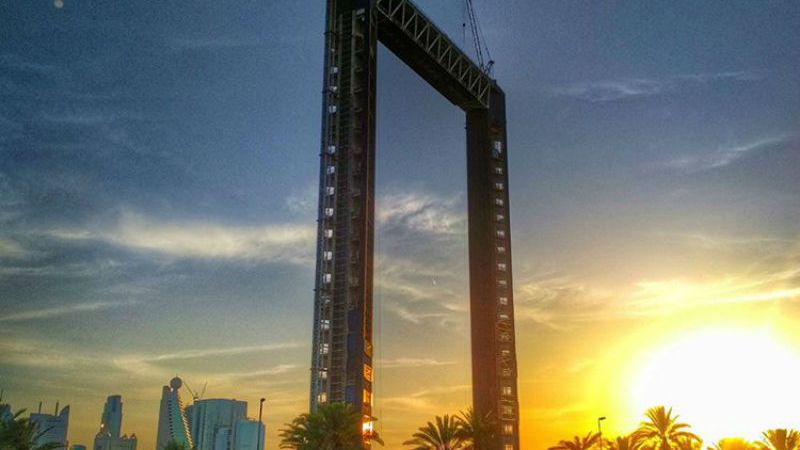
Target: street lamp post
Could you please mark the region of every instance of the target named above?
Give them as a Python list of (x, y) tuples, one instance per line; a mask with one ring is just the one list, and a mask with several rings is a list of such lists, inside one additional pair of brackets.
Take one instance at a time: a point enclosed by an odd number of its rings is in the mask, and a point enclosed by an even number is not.
[(599, 438), (600, 450), (604, 449), (602, 433), (601, 422), (606, 419), (605, 415), (597, 418), (597, 422), (598, 432)]
[(266, 399), (262, 397), (259, 402), (259, 415), (257, 429), (258, 429), (257, 434), (258, 436), (256, 444), (256, 448), (253, 450), (263, 450), (261, 431), (263, 424), (262, 419), (263, 405)]

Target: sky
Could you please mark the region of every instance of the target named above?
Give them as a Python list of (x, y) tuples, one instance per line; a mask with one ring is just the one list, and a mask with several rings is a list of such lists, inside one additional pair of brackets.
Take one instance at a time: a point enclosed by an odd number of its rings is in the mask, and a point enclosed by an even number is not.
[[(93, 2), (36, 0), (0, 3), (0, 385), (13, 409), (71, 404), (69, 441), (91, 445), (107, 394), (121, 394), (124, 402), (123, 432), (138, 434), (140, 450), (153, 449), (161, 386), (177, 373), (203, 397), (248, 400), (250, 416), (256, 416), (258, 398), (266, 397), (267, 448), (278, 448), (277, 429), (307, 408), (322, 74), (324, 1)], [(753, 439), (765, 427), (800, 425), (788, 406), (800, 402), (800, 175), (800, 4), (794, 2), (562, 2), (474, 0), (499, 83), (506, 92), (522, 447), (541, 448), (594, 429), (600, 415), (606, 435), (630, 432), (648, 406), (668, 404), (708, 440), (739, 433)], [(377, 427), (393, 450), (434, 415), (465, 410), (470, 401), (464, 116), (382, 46), (379, 52), (375, 302)], [(421, 9), (470, 54), (469, 36), (462, 34), (463, 1), (416, 0)]]

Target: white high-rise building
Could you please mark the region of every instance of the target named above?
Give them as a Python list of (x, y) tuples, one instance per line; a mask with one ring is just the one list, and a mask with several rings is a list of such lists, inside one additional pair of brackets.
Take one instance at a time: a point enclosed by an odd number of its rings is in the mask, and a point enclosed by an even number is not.
[(183, 383), (180, 378), (176, 377), (170, 381), (170, 386), (163, 386), (159, 415), (157, 440), (156, 443), (156, 450), (161, 450), (171, 441), (175, 441), (177, 444), (182, 445), (188, 450), (194, 448), (192, 437), (189, 431), (188, 423), (186, 417), (180, 397), (179, 390)]
[(233, 450), (236, 430), (235, 425), (238, 421), (246, 418), (247, 410), (247, 402), (233, 399), (205, 399), (197, 401), (186, 409), (186, 413), (190, 426), (190, 431), (197, 450)]
[(65, 406), (59, 413), (57, 403), (55, 414), (33, 413), (30, 416), (30, 420), (41, 434), (36, 441), (35, 446), (38, 447), (48, 443), (58, 443), (65, 447), (67, 444), (67, 438), (69, 419), (69, 406)]
[(259, 423), (257, 420), (249, 419), (244, 419), (237, 422), (235, 428), (235, 439), (233, 450), (264, 450), (265, 429), (263, 423)]

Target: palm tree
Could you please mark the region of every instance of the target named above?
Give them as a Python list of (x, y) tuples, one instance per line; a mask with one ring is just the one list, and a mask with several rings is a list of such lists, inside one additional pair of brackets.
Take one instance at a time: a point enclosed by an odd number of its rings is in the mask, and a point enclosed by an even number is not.
[(701, 440), (685, 437), (676, 439), (675, 444), (675, 448), (678, 450), (702, 450), (702, 442)]
[(685, 429), (690, 428), (689, 424), (677, 422), (678, 415), (672, 416), (672, 407), (668, 410), (663, 406), (657, 406), (648, 409), (645, 414), (648, 420), (641, 423), (639, 428), (636, 432), (637, 436), (644, 441), (643, 447), (655, 450), (673, 450), (677, 448), (677, 441), (684, 439), (701, 441), (699, 437)]
[(320, 404), (314, 412), (300, 415), (280, 431), (281, 441), (280, 448), (299, 450), (361, 450), (365, 439), (384, 445), (377, 433), (362, 434), (361, 425), (362, 416), (360, 411), (351, 405), (339, 402)]
[(616, 437), (613, 441), (607, 441), (607, 447), (611, 450), (638, 450), (642, 443), (636, 433), (632, 433), (630, 434)]
[(570, 441), (561, 440), (556, 446), (551, 447), (547, 450), (587, 450), (596, 446), (600, 442), (601, 434), (589, 432), (586, 436), (582, 437), (576, 436)]
[(742, 438), (726, 438), (722, 439), (712, 446), (707, 448), (709, 450), (756, 450), (757, 448), (754, 444)]
[(465, 438), (463, 430), (460, 426), (459, 420), (454, 416), (445, 415), (442, 417), (436, 415), (435, 423), (429, 422), (424, 426), (419, 428), (417, 432), (412, 435), (413, 439), (403, 442), (403, 445), (409, 445), (414, 446), (413, 450), (459, 450), (466, 449), (468, 442)]
[(0, 450), (51, 450), (63, 448), (63, 444), (56, 442), (49, 442), (38, 446), (37, 443), (50, 429), (38, 430), (39, 427), (28, 418), (21, 417), (26, 409), (21, 409), (14, 414), (8, 421), (0, 421)]
[(800, 432), (795, 430), (779, 429), (771, 429), (762, 433), (763, 438), (761, 442), (757, 442), (756, 445), (759, 449), (766, 450), (800, 450)]
[(495, 436), (496, 430), (496, 423), (492, 418), (491, 412), (482, 416), (474, 412), (473, 408), (469, 408), (466, 412), (462, 412), (456, 418), (458, 428), (458, 432), (466, 444), (465, 449), (472, 450), (481, 450), (490, 448), (490, 444)]

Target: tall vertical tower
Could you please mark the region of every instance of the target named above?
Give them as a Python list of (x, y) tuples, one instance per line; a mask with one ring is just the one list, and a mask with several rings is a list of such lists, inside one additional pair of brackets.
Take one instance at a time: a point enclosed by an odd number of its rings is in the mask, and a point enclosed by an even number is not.
[(322, 124), (320, 159), (318, 225), (310, 405), (312, 410), (324, 402), (346, 402), (360, 409), (363, 415), (362, 431), (371, 432), (372, 384), (373, 380), (372, 347), (375, 133), (376, 54), (379, 41), (466, 114), (467, 135), (468, 236), (469, 252), (473, 402), (476, 414), (491, 416), (497, 425), (495, 439), (478, 450), (514, 450), (519, 447), (518, 426), (517, 375), (513, 307), (505, 97), (501, 88), (409, 0), (327, 0), (324, 60)]
[(176, 376), (170, 382), (169, 386), (163, 386), (159, 414), (156, 450), (162, 450), (171, 440), (190, 449), (194, 447), (187, 420), (179, 393), (183, 383), (181, 379)]
[(345, 402), (358, 406), (366, 417), (371, 416), (372, 370), (372, 278), (373, 259), (375, 87), (376, 26), (370, 0), (329, 0), (327, 8), (320, 181), (314, 333), (311, 386), (311, 409), (324, 402)]
[(120, 395), (112, 395), (107, 397), (101, 419), (101, 429), (107, 431), (112, 438), (117, 439), (121, 436), (122, 410), (122, 403)]

